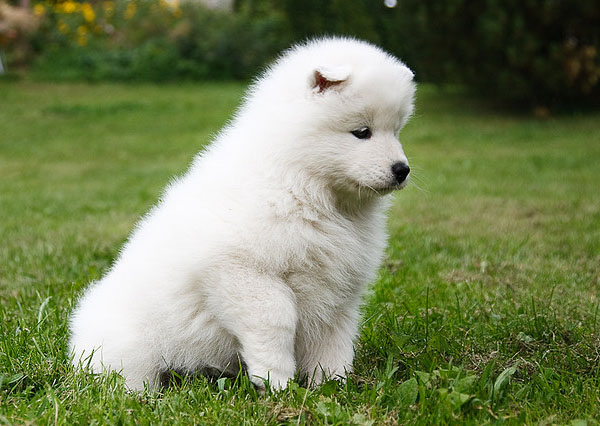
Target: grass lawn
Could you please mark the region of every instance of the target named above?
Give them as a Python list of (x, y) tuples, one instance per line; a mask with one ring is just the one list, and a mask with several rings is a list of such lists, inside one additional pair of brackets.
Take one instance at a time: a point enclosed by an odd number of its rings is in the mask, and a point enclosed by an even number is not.
[(600, 415), (600, 114), (585, 113), (542, 121), (495, 111), (456, 92), (441, 93), (428, 86), (420, 87), (417, 113), (400, 137), (414, 171), (413, 185), (398, 194), (389, 216), (390, 242), (387, 259), (368, 297), (352, 377), (344, 384), (331, 381), (316, 390), (294, 385), (284, 392), (259, 396), (245, 377), (212, 381), (202, 378), (187, 379), (159, 393), (128, 394), (119, 375), (94, 377), (73, 371), (66, 356), (68, 316), (80, 291), (107, 269), (138, 218), (153, 204), (172, 175), (184, 172), (192, 157), (225, 122), (242, 95), (243, 85), (228, 83), (174, 86), (55, 84), (4, 81), (0, 85), (0, 421), (4, 423), (225, 424), (389, 424), (488, 423), (597, 424)]

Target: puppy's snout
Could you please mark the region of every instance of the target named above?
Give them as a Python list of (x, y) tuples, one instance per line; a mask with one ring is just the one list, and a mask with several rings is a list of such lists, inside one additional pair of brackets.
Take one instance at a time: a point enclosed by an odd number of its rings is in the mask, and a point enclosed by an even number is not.
[(399, 184), (405, 181), (406, 178), (410, 172), (410, 168), (406, 163), (402, 162), (397, 162), (392, 165), (392, 172), (396, 180)]

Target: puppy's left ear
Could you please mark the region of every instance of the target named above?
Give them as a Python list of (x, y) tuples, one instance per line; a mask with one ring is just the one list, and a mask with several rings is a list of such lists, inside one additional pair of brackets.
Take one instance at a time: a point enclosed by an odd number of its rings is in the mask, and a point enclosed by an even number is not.
[(337, 67), (333, 68), (325, 67), (319, 67), (313, 71), (309, 79), (309, 83), (312, 89), (318, 93), (322, 93), (347, 81), (351, 73), (351, 69), (348, 67)]

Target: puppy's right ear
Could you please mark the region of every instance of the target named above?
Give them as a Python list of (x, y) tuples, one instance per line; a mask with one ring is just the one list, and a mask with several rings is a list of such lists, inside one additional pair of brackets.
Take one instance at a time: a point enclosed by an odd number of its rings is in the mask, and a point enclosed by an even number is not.
[(338, 67), (334, 68), (320, 67), (313, 71), (309, 79), (309, 83), (312, 89), (318, 93), (322, 93), (333, 87), (338, 86), (349, 79), (351, 72), (350, 67)]

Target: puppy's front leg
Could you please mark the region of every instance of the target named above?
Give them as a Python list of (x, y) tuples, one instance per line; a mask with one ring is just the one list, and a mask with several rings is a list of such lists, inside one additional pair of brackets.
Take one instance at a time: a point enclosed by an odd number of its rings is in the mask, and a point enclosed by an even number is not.
[(291, 289), (277, 279), (259, 274), (249, 274), (246, 270), (241, 276), (231, 277), (236, 281), (230, 281), (225, 285), (228, 294), (224, 294), (225, 308), (222, 312), (221, 318), (228, 331), (236, 337), (241, 345), (240, 354), (247, 367), (250, 378), (259, 388), (264, 388), (263, 379), (268, 379), (272, 389), (284, 389), (287, 385), (288, 380), (294, 377), (296, 370), (294, 354), (294, 343), (297, 319), (295, 297)]
[(353, 343), (357, 330), (358, 314), (354, 310), (340, 314), (335, 324), (331, 324), (325, 325), (320, 339), (312, 344), (303, 358), (301, 368), (302, 374), (308, 377), (311, 384), (320, 385), (325, 379), (345, 379), (347, 373), (351, 372), (354, 354)]

